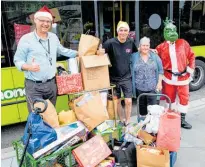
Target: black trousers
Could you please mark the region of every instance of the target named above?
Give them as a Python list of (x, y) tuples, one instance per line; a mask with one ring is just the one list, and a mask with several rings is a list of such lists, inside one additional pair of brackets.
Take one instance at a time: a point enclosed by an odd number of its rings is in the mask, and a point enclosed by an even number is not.
[(34, 81), (28, 80), (26, 78), (25, 83), (25, 89), (27, 104), (29, 112), (31, 112), (32, 111), (34, 99), (39, 98), (46, 100), (49, 99), (54, 106), (56, 105), (57, 93), (57, 87), (55, 79), (52, 80), (48, 82), (44, 83), (35, 83)]
[[(147, 115), (147, 107), (148, 105), (152, 105), (157, 104), (157, 97), (155, 96), (141, 96), (139, 100), (139, 105), (138, 103), (139, 107), (140, 111), (139, 110), (140, 115), (144, 116)], [(137, 95), (137, 98), (140, 94), (145, 93), (157, 93), (153, 90), (154, 91), (142, 91), (137, 89), (136, 91)]]

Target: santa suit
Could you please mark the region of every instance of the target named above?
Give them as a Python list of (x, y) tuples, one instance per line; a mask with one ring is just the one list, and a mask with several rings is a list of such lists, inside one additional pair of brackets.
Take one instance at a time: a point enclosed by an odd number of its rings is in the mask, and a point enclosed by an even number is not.
[[(166, 41), (157, 46), (158, 55), (159, 55), (162, 61), (163, 67), (164, 69), (163, 86), (162, 92), (170, 97), (172, 104), (172, 109), (176, 109), (178, 112), (183, 113), (187, 113), (188, 109), (189, 95), (189, 83), (191, 79), (191, 75), (193, 74), (195, 66), (195, 57), (193, 51), (192, 51), (190, 46), (186, 41), (182, 39), (178, 39), (173, 43), (168, 42), (170, 41)], [(184, 72), (181, 76), (177, 76), (172, 73), (172, 72), (176, 73), (180, 73)], [(179, 103), (177, 105), (176, 102), (176, 95), (178, 95), (179, 99)]]

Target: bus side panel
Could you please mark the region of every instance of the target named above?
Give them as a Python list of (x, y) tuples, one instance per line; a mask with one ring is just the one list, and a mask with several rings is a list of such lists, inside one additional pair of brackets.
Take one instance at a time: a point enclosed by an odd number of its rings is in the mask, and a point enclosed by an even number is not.
[[(7, 69), (3, 68), (2, 70), (1, 68), (2, 80), (1, 97), (1, 104), (4, 105), (5, 105), (11, 102), (16, 102), (16, 95), (14, 87), (14, 85), (12, 77), (11, 69)], [(13, 105), (2, 106), (1, 109), (1, 125), (6, 125), (14, 123), (20, 122), (20, 121), (17, 104), (13, 104)]]
[(193, 53), (194, 51), (195, 56), (203, 56), (205, 59), (205, 45), (201, 45), (203, 46), (196, 46), (192, 47)]
[(23, 102), (25, 103), (20, 103), (19, 102), (18, 107), (20, 118), (20, 122), (22, 122), (26, 121), (29, 113), (27, 106), (27, 102)]
[[(12, 67), (12, 73), (14, 82), (14, 86), (17, 91), (18, 89), (18, 92), (17, 101), (24, 100), (26, 99), (25, 94), (25, 90), (24, 86), (25, 87), (24, 83), (25, 79), (24, 74), (23, 72), (16, 70), (18, 69), (14, 67), (13, 69)], [(22, 122), (26, 121), (29, 113), (28, 111), (27, 104), (26, 102), (22, 103), (18, 103), (18, 109), (20, 118), (20, 122)]]
[(5, 106), (1, 107), (1, 126), (12, 124), (17, 123), (21, 122), (20, 121), (18, 110), (18, 108), (17, 104), (12, 104), (14, 105)]
[(62, 110), (67, 111), (69, 109), (68, 104), (68, 95), (64, 95), (62, 96), (58, 96), (57, 99), (56, 106), (56, 110), (57, 112), (61, 112)]

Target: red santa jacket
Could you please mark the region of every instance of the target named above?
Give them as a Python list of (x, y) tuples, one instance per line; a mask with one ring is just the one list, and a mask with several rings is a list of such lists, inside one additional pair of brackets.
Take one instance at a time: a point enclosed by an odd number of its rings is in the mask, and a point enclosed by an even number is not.
[[(190, 80), (190, 74), (193, 74), (195, 66), (195, 57), (193, 52), (188, 42), (182, 39), (178, 39), (173, 43), (172, 44), (168, 41), (166, 41), (157, 46), (158, 55), (159, 55), (162, 61), (163, 66), (164, 70), (164, 76), (163, 80), (167, 83), (173, 85), (185, 85), (189, 84)], [(166, 70), (169, 70), (173, 72), (183, 72), (186, 68), (187, 70), (188, 71), (182, 75), (184, 76), (176, 76)]]

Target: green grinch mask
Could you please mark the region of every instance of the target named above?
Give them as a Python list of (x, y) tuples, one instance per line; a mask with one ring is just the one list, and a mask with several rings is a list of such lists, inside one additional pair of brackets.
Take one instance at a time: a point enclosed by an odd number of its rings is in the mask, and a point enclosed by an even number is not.
[(164, 23), (165, 24), (164, 33), (164, 37), (166, 41), (174, 42), (175, 41), (178, 39), (178, 35), (176, 26), (172, 23), (173, 22), (167, 19), (166, 20)]

